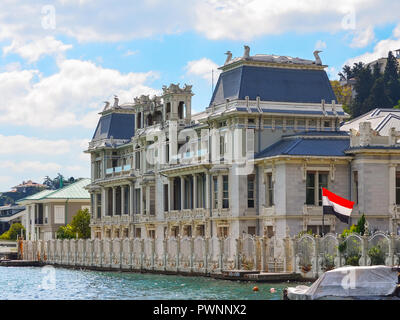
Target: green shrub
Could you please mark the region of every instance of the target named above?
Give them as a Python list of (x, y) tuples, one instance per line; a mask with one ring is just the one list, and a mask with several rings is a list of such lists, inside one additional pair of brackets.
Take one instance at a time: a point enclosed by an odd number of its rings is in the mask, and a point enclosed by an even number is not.
[(76, 237), (86, 239), (90, 238), (91, 234), (90, 225), (90, 215), (88, 209), (79, 210), (72, 220), (71, 224), (67, 224), (66, 226), (61, 226), (57, 231), (57, 239), (72, 239)]
[(58, 230), (57, 231), (57, 239), (71, 239), (76, 238), (76, 231), (75, 233), (71, 225), (67, 224), (66, 226), (60, 226)]
[(24, 237), (25, 239), (25, 229), (21, 223), (15, 223), (11, 225), (9, 230), (3, 233), (0, 237), (0, 239), (5, 240), (17, 240), (18, 238), (21, 234), (21, 229)]
[(384, 265), (385, 263), (385, 252), (380, 244), (377, 245), (372, 247), (368, 250), (368, 254), (371, 260), (371, 265)]

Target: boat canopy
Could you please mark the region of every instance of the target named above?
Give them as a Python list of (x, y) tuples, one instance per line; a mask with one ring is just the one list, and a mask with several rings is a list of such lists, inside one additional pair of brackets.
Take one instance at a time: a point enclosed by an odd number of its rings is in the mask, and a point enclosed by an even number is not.
[(396, 290), (398, 283), (398, 271), (394, 268), (386, 266), (364, 266), (360, 267), (349, 266), (339, 268), (326, 272), (316, 281), (310, 287), (304, 286), (298, 286), (294, 288), (288, 288), (288, 295), (289, 299), (300, 300), (311, 300), (322, 299), (326, 297), (361, 297), (384, 296), (392, 295)]

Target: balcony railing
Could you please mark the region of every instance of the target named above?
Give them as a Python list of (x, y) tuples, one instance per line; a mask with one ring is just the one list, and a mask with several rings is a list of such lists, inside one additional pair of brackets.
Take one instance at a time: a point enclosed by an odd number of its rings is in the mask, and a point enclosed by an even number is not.
[(322, 216), (323, 210), (322, 206), (308, 205), (306, 203), (303, 207), (303, 214), (317, 216)]
[(275, 215), (276, 211), (275, 210), (275, 206), (267, 207), (264, 206), (262, 209), (261, 217), (262, 216), (270, 216)]
[(208, 217), (208, 209), (200, 208), (196, 208), (194, 209), (174, 210), (168, 211), (164, 213), (166, 221), (167, 220), (174, 220), (193, 219), (197, 219), (199, 220)]
[(131, 169), (131, 167), (128, 163), (127, 165), (115, 167), (110, 168), (106, 168), (106, 175), (112, 176), (116, 175), (120, 175), (129, 172)]

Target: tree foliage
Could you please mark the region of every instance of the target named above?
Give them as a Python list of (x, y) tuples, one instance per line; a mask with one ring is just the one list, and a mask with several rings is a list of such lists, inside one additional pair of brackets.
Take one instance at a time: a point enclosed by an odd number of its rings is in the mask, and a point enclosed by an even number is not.
[(53, 178), (53, 179), (48, 176), (45, 177), (43, 183), (45, 185), (50, 189), (54, 190), (59, 189), (68, 185), (75, 182), (76, 180), (74, 177), (66, 178), (61, 174), (59, 173), (58, 172), (57, 177)]
[[(378, 64), (373, 65), (372, 69), (361, 62), (355, 63), (352, 67), (345, 65), (339, 75), (341, 80), (356, 80), (353, 89), (356, 93), (356, 97), (352, 100), (348, 109), (352, 117), (356, 117), (376, 108), (391, 108), (395, 107), (400, 108), (400, 82), (398, 61), (391, 51), (388, 54), (386, 66), (384, 72), (381, 73)], [(338, 99), (340, 102), (340, 92), (337, 94), (335, 90)], [(345, 109), (349, 105), (345, 104)]]
[(23, 236), (25, 239), (25, 229), (21, 223), (15, 223), (11, 225), (8, 231), (4, 232), (0, 237), (1, 240), (17, 240), (18, 238), (21, 234), (21, 229), (22, 231)]
[(66, 226), (61, 226), (57, 231), (57, 239), (72, 239), (76, 237), (86, 239), (90, 238), (91, 234), (90, 227), (90, 214), (87, 208), (83, 210), (79, 210), (73, 218), (71, 224), (67, 224)]

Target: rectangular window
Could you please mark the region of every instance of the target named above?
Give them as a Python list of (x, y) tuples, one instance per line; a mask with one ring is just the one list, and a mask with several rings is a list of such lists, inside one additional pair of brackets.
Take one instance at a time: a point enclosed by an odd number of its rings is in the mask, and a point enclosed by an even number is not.
[(248, 228), (248, 232), (246, 232), (250, 235), (255, 236), (256, 232), (256, 227), (254, 226), (249, 226)]
[(219, 227), (218, 228), (218, 232), (217, 236), (219, 237), (223, 237), (224, 238), (228, 237), (228, 235), (229, 231), (228, 226), (221, 226)]
[[(358, 171), (354, 171), (353, 174), (353, 197), (355, 204), (358, 204)], [(396, 180), (397, 182), (397, 179)]]
[(129, 206), (129, 195), (130, 191), (129, 189), (130, 187), (125, 186), (124, 191), (124, 207), (123, 214), (129, 214), (130, 209)]
[(328, 188), (328, 173), (319, 173), (318, 176), (318, 187), (319, 185), (318, 192), (319, 196), (318, 197), (318, 205), (321, 206), (322, 206), (322, 188)]
[(229, 177), (226, 175), (224, 175), (223, 178), (223, 208), (229, 208)]
[(322, 188), (328, 188), (328, 178), (329, 172), (307, 172), (306, 185), (306, 205), (315, 205), (322, 206)]
[(45, 205), (45, 213), (44, 220), (44, 224), (48, 224), (49, 220), (48, 222), (49, 213), (48, 215), (49, 210), (49, 206), (47, 205)]
[(267, 199), (266, 203), (267, 207), (270, 207), (274, 205), (274, 184), (272, 178), (272, 173), (267, 173), (266, 179), (267, 179), (266, 183)]
[(203, 225), (198, 225), (197, 228), (197, 236), (204, 237), (205, 235), (205, 226)]
[(255, 179), (255, 175), (253, 174), (247, 176), (247, 199), (248, 205), (247, 203), (248, 208), (253, 208), (255, 207), (254, 194)]
[(155, 239), (155, 230), (148, 230), (148, 237), (151, 239)]
[(264, 231), (264, 236), (269, 237), (267, 238), (271, 238), (275, 235), (274, 234), (273, 226), (267, 226), (265, 230)]
[(164, 211), (168, 211), (169, 209), (169, 203), (168, 199), (169, 197), (168, 188), (168, 184), (164, 184), (163, 188), (164, 198)]
[(306, 183), (306, 204), (309, 205), (315, 205), (315, 173), (307, 172)]
[(396, 172), (396, 204), (399, 205), (400, 203), (400, 172)]
[(65, 206), (54, 206), (54, 223), (57, 224), (65, 224)]
[(138, 170), (140, 169), (140, 151), (136, 151), (138, 152), (135, 152), (135, 169)]
[(96, 207), (97, 218), (99, 219), (101, 218), (101, 214), (102, 200), (102, 196), (99, 192), (97, 195), (96, 193), (97, 201), (97, 209)]
[(225, 151), (226, 151), (225, 148), (225, 137), (224, 135), (220, 135), (220, 159), (222, 160), (224, 159)]
[(139, 214), (140, 212), (140, 191), (142, 190), (138, 189), (135, 189), (135, 202), (134, 200), (135, 206), (135, 214)]
[(218, 208), (218, 179), (215, 175), (213, 178), (213, 208), (216, 209)]

